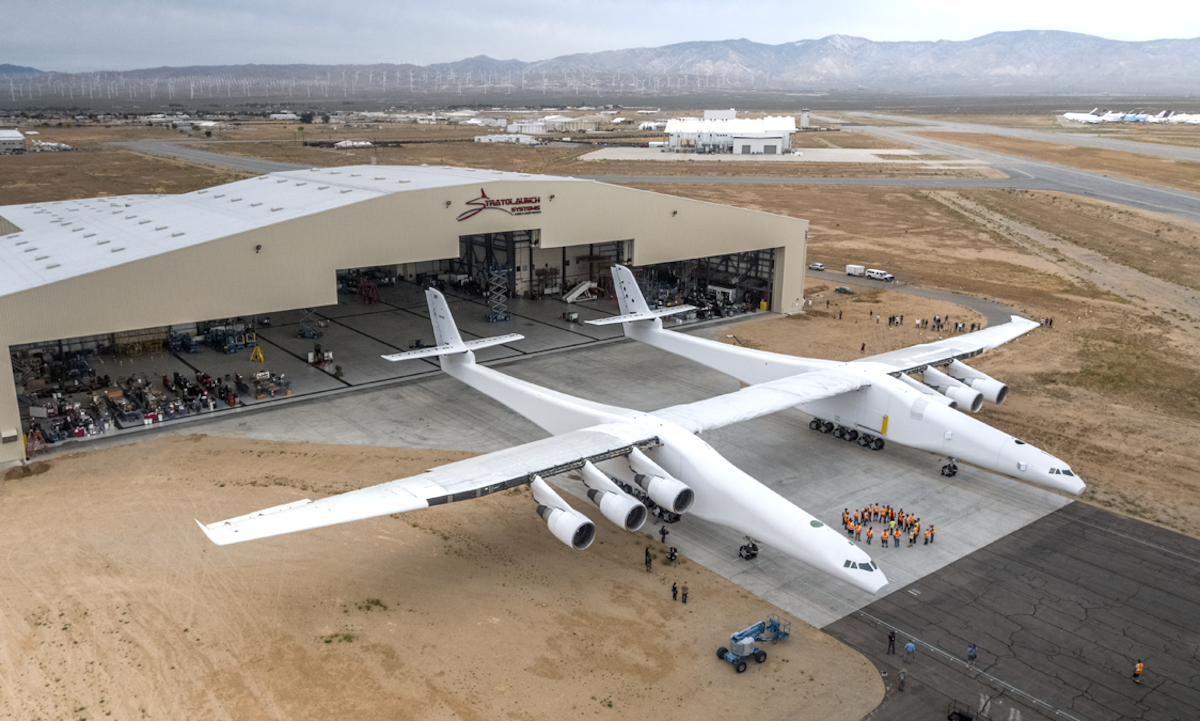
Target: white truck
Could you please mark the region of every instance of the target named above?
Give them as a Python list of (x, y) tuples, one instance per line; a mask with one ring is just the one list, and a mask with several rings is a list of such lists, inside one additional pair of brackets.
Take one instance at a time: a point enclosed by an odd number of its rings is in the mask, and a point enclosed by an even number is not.
[(852, 276), (856, 276), (861, 277), (865, 276), (865, 267), (861, 265), (851, 265), (846, 265), (846, 274)]
[(885, 271), (877, 269), (867, 269), (865, 274), (867, 278), (889, 282), (894, 280), (894, 276), (891, 274)]

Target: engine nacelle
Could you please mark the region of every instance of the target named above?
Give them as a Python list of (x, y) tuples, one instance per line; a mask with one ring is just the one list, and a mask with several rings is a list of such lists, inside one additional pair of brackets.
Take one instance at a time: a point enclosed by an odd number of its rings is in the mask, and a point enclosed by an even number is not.
[(674, 478), (635, 447), (628, 457), (629, 466), (635, 473), (634, 482), (643, 489), (655, 503), (677, 514), (684, 514), (694, 501), (694, 491), (682, 482)]
[(901, 381), (925, 395), (929, 400), (956, 410), (958, 406), (956, 401), (911, 378), (912, 377), (902, 374), (898, 376)]
[(977, 413), (982, 408), (983, 398), (982, 393), (969, 387), (932, 367), (927, 367), (924, 371), (924, 377), (926, 384), (934, 388), (939, 392), (957, 402), (960, 407), (969, 409), (973, 413)]
[(605, 518), (629, 531), (637, 531), (643, 526), (647, 516), (646, 506), (636, 498), (627, 494), (610, 478), (590, 462), (585, 462), (582, 471), (583, 480), (588, 489), (587, 493), (589, 500), (599, 507)]
[(638, 531), (644, 524), (647, 517), (647, 508), (641, 502), (627, 495), (596, 489), (588, 489), (587, 494), (588, 498), (598, 507), (605, 518), (628, 531)]
[(966, 365), (959, 361), (955, 360), (947, 367), (948, 374), (971, 388), (980, 392), (986, 400), (999, 404), (1006, 400), (1008, 393), (1007, 385), (981, 372)]
[(557, 539), (576, 550), (584, 550), (591, 545), (595, 537), (595, 528), (593, 523), (585, 516), (573, 510), (565, 510), (540, 504), (537, 508), (538, 514), (545, 520), (550, 531)]
[(694, 501), (694, 493), (692, 489), (682, 482), (673, 478), (638, 473), (634, 477), (635, 483), (644, 490), (655, 503), (677, 514), (684, 514)]
[(530, 486), (537, 504), (537, 513), (545, 520), (550, 531), (558, 540), (577, 550), (583, 550), (589, 547), (595, 539), (595, 527), (591, 520), (572, 508), (537, 475)]

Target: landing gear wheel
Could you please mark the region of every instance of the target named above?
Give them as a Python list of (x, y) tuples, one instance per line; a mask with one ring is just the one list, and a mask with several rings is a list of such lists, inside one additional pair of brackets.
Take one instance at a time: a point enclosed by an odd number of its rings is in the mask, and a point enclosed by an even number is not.
[(728, 651), (727, 647), (719, 647), (717, 651), (717, 658), (720, 660), (725, 660), (725, 656)]
[(855, 430), (848, 430), (844, 435), (844, 439), (850, 442), (856, 441), (859, 437), (859, 432)]
[(858, 441), (857, 441), (860, 446), (866, 448), (870, 446), (873, 440), (873, 438), (867, 434), (859, 435)]
[(872, 450), (878, 451), (883, 449), (885, 445), (884, 439), (880, 438), (875, 438), (872, 444)]
[(736, 672), (740, 674), (745, 672), (747, 667), (747, 663), (743, 660), (738, 662), (735, 666)]
[(815, 418), (809, 422), (809, 428), (812, 430), (819, 430), (821, 426), (821, 421)]
[(833, 436), (840, 439), (844, 437), (844, 429), (839, 426), (833, 432)]
[(827, 434), (833, 431), (835, 425), (831, 422), (825, 422), (822, 428), (822, 432)]
[(765, 651), (759, 650), (755, 655), (755, 659), (757, 663), (761, 664), (765, 662), (767, 655)]

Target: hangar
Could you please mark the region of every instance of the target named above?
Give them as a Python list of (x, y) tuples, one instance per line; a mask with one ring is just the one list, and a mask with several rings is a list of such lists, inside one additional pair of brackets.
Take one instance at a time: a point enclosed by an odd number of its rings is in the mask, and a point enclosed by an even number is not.
[[(572, 178), (461, 168), (417, 166), (359, 166), (278, 172), (182, 195), (109, 197), (0, 207), (0, 427), (0, 465), (21, 460), (30, 424), (55, 412), (45, 401), (80, 386), (103, 395), (87, 359), (98, 354), (129, 355), (109, 366), (105, 385), (117, 386), (138, 353), (172, 354), (171, 338), (197, 332), (197, 324), (212, 319), (240, 319), (338, 304), (339, 280), (350, 269), (383, 269), (406, 282), (498, 280), (509, 295), (532, 298), (564, 291), (579, 281), (604, 277), (610, 261), (684, 272), (682, 263), (702, 258), (710, 280), (743, 287), (745, 300), (784, 314), (801, 310), (807, 221)], [(53, 362), (55, 373), (40, 372)], [(145, 423), (166, 419), (156, 414)]]

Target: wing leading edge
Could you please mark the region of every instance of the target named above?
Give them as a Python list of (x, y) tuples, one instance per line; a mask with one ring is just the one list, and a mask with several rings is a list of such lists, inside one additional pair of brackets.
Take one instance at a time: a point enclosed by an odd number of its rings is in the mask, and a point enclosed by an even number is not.
[(851, 363), (873, 362), (891, 366), (893, 373), (913, 373), (921, 371), (928, 366), (942, 366), (953, 360), (960, 360), (973, 357), (1010, 341), (1041, 326), (1038, 322), (1011, 315), (1010, 322), (962, 335), (860, 359)]
[(862, 374), (835, 369), (826, 369), (750, 386), (739, 391), (688, 404), (675, 406), (656, 411), (653, 415), (676, 424), (694, 433), (710, 430), (775, 413), (793, 407), (854, 391), (871, 384)]
[(646, 438), (644, 432), (630, 425), (605, 424), (529, 443), (441, 466), (419, 475), (314, 501), (306, 499), (206, 525), (196, 521), (211, 541), (220, 546), (353, 521), (405, 512), (441, 504), (476, 498), (530, 483), (534, 476), (547, 477), (579, 468), (587, 461), (594, 463), (629, 454), (633, 449), (658, 444), (658, 438)]

